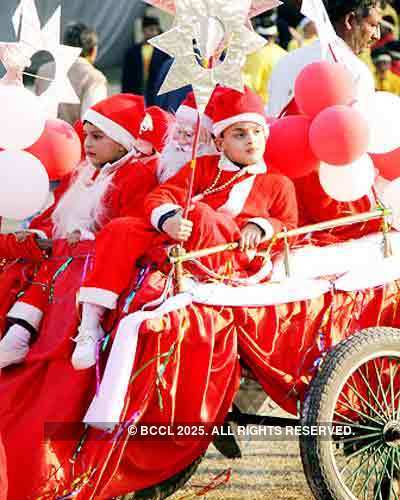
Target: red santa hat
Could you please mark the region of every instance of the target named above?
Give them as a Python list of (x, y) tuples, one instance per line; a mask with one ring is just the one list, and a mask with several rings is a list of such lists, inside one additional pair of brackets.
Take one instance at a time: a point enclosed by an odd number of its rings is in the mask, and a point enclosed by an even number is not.
[(232, 89), (226, 90), (216, 97), (214, 104), (213, 131), (214, 136), (219, 136), (225, 129), (238, 122), (254, 122), (265, 128), (264, 129), (267, 136), (270, 131), (265, 119), (264, 105), (262, 99), (248, 88), (246, 86), (243, 93), (237, 91)]
[(82, 121), (87, 121), (100, 129), (109, 137), (129, 151), (136, 147), (142, 124), (146, 118), (145, 106), (143, 97), (130, 94), (117, 94), (101, 101), (86, 111)]
[(175, 120), (173, 116), (156, 106), (152, 106), (146, 109), (146, 114), (139, 131), (138, 139), (143, 140), (152, 144), (154, 149), (158, 152), (161, 153), (169, 139)]
[[(194, 126), (197, 123), (198, 113), (194, 94), (191, 90), (186, 96), (184, 100), (177, 110), (176, 113), (176, 117), (178, 121), (181, 120), (188, 122)], [(211, 132), (213, 123), (208, 112), (210, 107), (208, 105), (202, 117), (201, 125), (206, 129)]]

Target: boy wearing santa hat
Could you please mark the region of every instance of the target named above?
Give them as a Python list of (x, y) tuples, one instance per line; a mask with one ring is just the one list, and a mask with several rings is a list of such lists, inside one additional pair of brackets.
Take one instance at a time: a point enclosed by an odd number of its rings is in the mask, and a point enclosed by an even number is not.
[[(112, 221), (100, 233), (96, 243), (96, 256), (94, 267), (79, 292), (79, 301), (83, 304), (81, 329), (94, 339), (99, 337), (100, 320), (106, 309), (115, 309), (120, 293), (128, 287), (137, 259), (149, 249), (163, 244), (184, 243), (187, 251), (233, 241), (239, 241), (241, 250), (255, 249), (260, 243), (272, 238), (275, 232), (295, 227), (297, 223), (297, 204), (292, 182), (284, 176), (268, 174), (263, 158), (268, 132), (262, 99), (246, 88), (243, 94), (234, 90), (225, 91), (217, 100), (213, 129), (221, 154), (198, 158), (194, 177), (192, 205), (188, 218), (183, 217), (192, 171), (191, 165), (187, 165), (171, 180), (155, 189), (145, 200), (145, 219), (124, 218)], [(239, 272), (249, 266), (249, 259), (245, 252), (226, 252), (201, 260), (218, 273), (223, 267), (228, 259), (232, 259), (233, 268)], [(95, 343), (78, 359), (72, 360), (76, 369), (87, 368), (95, 363)], [(112, 263), (113, 273), (108, 272)]]
[[(0, 343), (0, 368), (22, 361), (28, 352), (31, 339), (37, 334), (48, 301), (53, 277), (60, 265), (60, 257), (65, 257), (69, 251), (65, 241), (73, 247), (86, 240), (95, 240), (96, 233), (114, 217), (142, 215), (145, 196), (157, 185), (156, 174), (158, 153), (162, 148), (170, 123), (167, 113), (156, 107), (145, 109), (143, 97), (120, 93), (102, 101), (88, 110), (84, 116), (85, 152), (87, 159), (71, 177), (63, 181), (55, 194), (55, 203), (31, 222), (30, 231), (43, 237), (53, 239), (53, 253), (51, 258), (44, 260), (31, 285), (9, 311), (7, 317), (11, 326)], [(17, 234), (16, 239), (33, 238), (29, 233)], [(76, 341), (78, 346), (87, 341), (78, 335)]]

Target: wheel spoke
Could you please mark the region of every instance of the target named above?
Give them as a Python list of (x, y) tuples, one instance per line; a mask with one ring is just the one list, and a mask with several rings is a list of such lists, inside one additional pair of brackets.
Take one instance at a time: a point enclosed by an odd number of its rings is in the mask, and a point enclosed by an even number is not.
[[(362, 365), (350, 377), (350, 379), (347, 383), (358, 396), (361, 400), (362, 403), (366, 404), (367, 408), (371, 408), (377, 414), (379, 418), (383, 418), (381, 416), (372, 405), (369, 399), (369, 395), (374, 393), (367, 379), (363, 376), (362, 369), (361, 371)], [(368, 398), (368, 402), (362, 395), (361, 397), (361, 392), (355, 376), (358, 372), (361, 377), (367, 390)], [(381, 408), (379, 400), (378, 399), (376, 402), (380, 407), (381, 413), (385, 413), (382, 406)], [(350, 386), (350, 380), (353, 382), (355, 387)]]
[(368, 487), (371, 479), (374, 473), (376, 472), (378, 463), (381, 459), (382, 456), (384, 452), (385, 451), (380, 449), (384, 447), (382, 443), (374, 452), (370, 457), (372, 459), (378, 452), (379, 454), (374, 460), (374, 462), (370, 471), (369, 470), (369, 461), (368, 459), (368, 464), (367, 477), (363, 483), (362, 482), (361, 487), (359, 491), (356, 496), (358, 497), (359, 494), (363, 491), (364, 491), (364, 498), (368, 491)]
[(359, 441), (364, 440), (369, 438), (378, 436), (382, 436), (382, 432), (374, 432), (376, 433), (371, 433), (360, 436), (356, 436), (349, 438), (340, 439), (339, 442), (340, 443), (346, 443), (353, 442), (359, 440)]
[(389, 487), (389, 498), (392, 493), (394, 494), (394, 500), (398, 500), (398, 496), (396, 492), (394, 487), (395, 483), (393, 480), (394, 478), (394, 471), (395, 457), (396, 449), (392, 447), (391, 454), (391, 471), (388, 479), (389, 479), (390, 482)]
[[(384, 426), (381, 425), (374, 427), (361, 424), (354, 423), (351, 419), (343, 415), (336, 411), (335, 410), (335, 414), (338, 415), (344, 419), (352, 425), (349, 426), (353, 427), (368, 430), (377, 431), (375, 430), (380, 429)], [(345, 422), (335, 421), (337, 420), (333, 421), (332, 422), (333, 425), (343, 425), (344, 423)]]
[(372, 389), (367, 379), (364, 375), (361, 370), (358, 370), (363, 381), (365, 385), (368, 390), (368, 395), (372, 395), (373, 398), (376, 403), (379, 407), (382, 413), (385, 414), (385, 411), (379, 400), (376, 396), (375, 392)]
[(357, 450), (353, 453), (346, 456), (345, 458), (346, 460), (350, 460), (354, 458), (367, 450), (373, 446), (378, 445), (376, 444), (381, 444), (381, 440), (377, 440), (371, 443), (370, 443), (364, 447), (359, 450)]
[(370, 415), (368, 415), (363, 412), (355, 407), (352, 407), (343, 402), (339, 403), (351, 411), (356, 413), (364, 417), (369, 420), (371, 420), (378, 424), (379, 426), (383, 427), (384, 423), (383, 421), (379, 421), (374, 418)]
[(399, 367), (399, 363), (397, 363), (396, 370), (394, 374), (393, 373), (392, 368), (393, 364), (390, 364), (390, 382), (391, 400), (392, 414), (392, 418), (395, 419), (396, 417), (396, 401), (394, 395), (394, 387), (395, 377), (397, 373)]
[(382, 470), (379, 476), (379, 481), (376, 485), (375, 495), (374, 496), (374, 500), (379, 500), (379, 497), (382, 498), (381, 491), (381, 486), (383, 479), (384, 478), (387, 465), (389, 459), (389, 455), (390, 453), (385, 448), (384, 453), (386, 452), (385, 462), (383, 464)]
[(378, 371), (376, 365), (376, 359), (373, 359), (372, 361), (374, 365), (375, 370), (377, 377), (379, 387), (383, 396), (385, 405), (387, 409), (387, 415), (389, 419), (390, 417), (390, 410), (388, 406), (387, 400), (385, 396), (384, 389), (383, 389), (381, 377), (383, 369), (383, 362), (382, 364), (382, 368), (380, 376), (378, 375)]
[[(347, 382), (347, 386), (351, 388), (361, 401), (365, 403), (377, 416), (382, 422), (382, 426), (384, 422), (381, 416), (374, 407), (370, 405), (360, 393), (359, 391), (358, 391), (348, 383)], [(346, 398), (349, 404), (351, 405), (353, 403)], [(383, 409), (382, 407), (382, 412), (385, 413)], [(344, 395), (343, 391), (341, 395), (343, 395), (344, 397)], [(369, 418), (371, 418), (370, 415)]]

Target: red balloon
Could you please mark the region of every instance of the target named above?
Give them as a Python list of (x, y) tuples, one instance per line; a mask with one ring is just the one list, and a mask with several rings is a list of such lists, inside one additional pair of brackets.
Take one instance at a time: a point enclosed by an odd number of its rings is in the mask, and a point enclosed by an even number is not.
[(351, 163), (366, 153), (369, 141), (369, 129), (368, 124), (364, 117), (356, 109), (346, 106), (337, 105), (323, 110), (312, 122), (310, 129), (310, 145), (315, 155), (318, 159), (331, 165), (345, 165)]
[(303, 113), (313, 118), (325, 108), (336, 105), (348, 105), (353, 101), (355, 96), (352, 76), (348, 69), (340, 63), (332, 63), (325, 61), (319, 61), (307, 65), (300, 73), (295, 82), (295, 99), (299, 109)]
[(370, 154), (375, 166), (379, 171), (380, 175), (386, 179), (391, 181), (396, 179), (400, 177), (400, 147), (390, 152), (382, 154)]
[(73, 127), (68, 123), (59, 119), (50, 119), (46, 121), (45, 129), (38, 141), (26, 150), (41, 160), (48, 173), (50, 180), (58, 180), (65, 176), (75, 169), (81, 159), (81, 143), (79, 138)]
[(296, 115), (298, 116), (290, 116), (279, 119), (272, 124), (270, 130), (270, 134), (266, 144), (265, 161), (268, 166), (275, 171), (279, 171), (283, 174), (291, 178), (298, 178), (307, 175), (318, 168), (319, 162), (311, 150), (309, 143), (309, 132), (311, 121), (307, 116)]

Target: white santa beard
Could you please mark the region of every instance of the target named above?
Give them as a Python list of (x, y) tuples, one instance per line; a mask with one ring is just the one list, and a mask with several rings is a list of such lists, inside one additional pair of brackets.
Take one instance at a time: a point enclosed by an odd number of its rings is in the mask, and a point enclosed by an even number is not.
[(61, 198), (57, 206), (52, 215), (52, 220), (54, 225), (53, 234), (53, 238), (64, 238), (70, 233), (74, 231), (89, 231), (93, 232), (101, 224), (105, 214), (105, 207), (103, 201), (103, 197), (110, 186), (113, 178), (113, 174), (103, 175), (101, 171), (94, 181), (90, 181), (95, 171), (94, 167), (88, 163), (84, 166), (68, 189)]
[[(179, 150), (174, 142), (170, 142), (165, 147), (160, 157), (157, 175), (160, 184), (164, 183), (178, 173), (184, 165), (186, 165), (191, 160), (192, 154), (191, 146), (185, 150)], [(208, 155), (216, 154), (217, 150), (213, 144), (200, 144), (198, 150), (197, 157)]]

